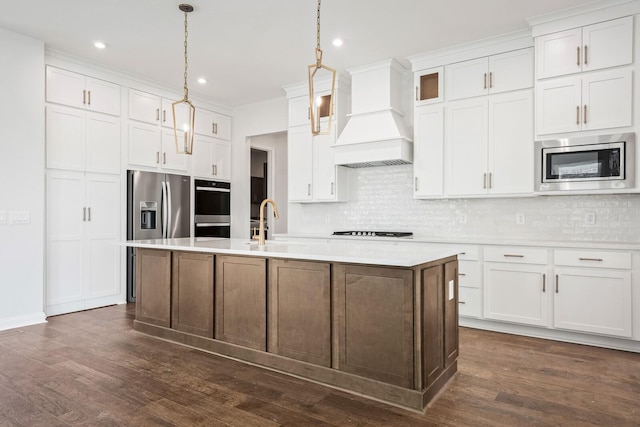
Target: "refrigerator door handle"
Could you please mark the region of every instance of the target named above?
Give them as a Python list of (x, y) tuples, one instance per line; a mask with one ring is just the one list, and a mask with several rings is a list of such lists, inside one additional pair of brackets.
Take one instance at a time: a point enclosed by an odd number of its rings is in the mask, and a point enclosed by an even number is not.
[(168, 238), (172, 237), (171, 235), (172, 221), (172, 197), (171, 190), (170, 181), (166, 181), (167, 196), (166, 201), (167, 199), (167, 215), (168, 219), (167, 221), (166, 238)]
[(168, 220), (168, 210), (167, 201), (168, 197), (166, 184), (163, 180), (162, 185), (162, 238), (167, 238)]

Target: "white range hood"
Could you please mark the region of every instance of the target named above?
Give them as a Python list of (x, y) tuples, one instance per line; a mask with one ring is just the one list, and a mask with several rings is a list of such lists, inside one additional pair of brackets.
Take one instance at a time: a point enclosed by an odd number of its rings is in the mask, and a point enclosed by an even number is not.
[(391, 59), (374, 64), (346, 70), (351, 74), (352, 97), (352, 112), (345, 127), (334, 146), (334, 160), (336, 165), (358, 168), (412, 163), (413, 156), (412, 131), (405, 121), (402, 107), (402, 82), (406, 69), (395, 60)]

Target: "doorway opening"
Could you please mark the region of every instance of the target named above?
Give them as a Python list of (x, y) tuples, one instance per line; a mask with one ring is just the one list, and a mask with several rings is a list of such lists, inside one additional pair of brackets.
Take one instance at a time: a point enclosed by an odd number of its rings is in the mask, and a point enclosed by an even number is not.
[(249, 237), (253, 235), (254, 227), (259, 230), (260, 204), (266, 197), (274, 200), (278, 206), (279, 219), (274, 219), (272, 207), (268, 204), (265, 213), (265, 234), (267, 239), (272, 239), (274, 234), (287, 234), (288, 197), (287, 146), (287, 137), (286, 133), (273, 134), (256, 136), (251, 138), (250, 185), (250, 222)]

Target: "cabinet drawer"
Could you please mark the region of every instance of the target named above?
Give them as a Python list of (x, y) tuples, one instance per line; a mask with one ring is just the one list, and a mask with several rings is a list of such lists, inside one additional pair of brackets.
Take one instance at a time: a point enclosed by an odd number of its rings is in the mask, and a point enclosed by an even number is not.
[(461, 251), (458, 255), (458, 260), (466, 260), (477, 261), (479, 258), (479, 247), (477, 246), (461, 246), (459, 247)]
[(619, 269), (631, 269), (631, 252), (595, 251), (568, 250), (554, 250), (554, 265), (568, 266), (591, 267)]
[(481, 317), (481, 300), (480, 289), (475, 288), (459, 287), (459, 315), (466, 317)]
[(461, 260), (459, 263), (459, 287), (466, 287), (479, 288), (481, 283), (482, 278), (481, 263), (475, 261), (471, 261)]
[(537, 264), (548, 264), (548, 254), (546, 249), (542, 249), (521, 247), (495, 247), (485, 247), (484, 252), (484, 260), (486, 261), (508, 263)]

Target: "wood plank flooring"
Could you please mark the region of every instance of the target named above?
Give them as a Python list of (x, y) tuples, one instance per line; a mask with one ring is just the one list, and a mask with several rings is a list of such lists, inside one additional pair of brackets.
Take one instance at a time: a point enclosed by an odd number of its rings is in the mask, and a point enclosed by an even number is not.
[(640, 354), (556, 342), (462, 328), (460, 332), (459, 373), (422, 415), (316, 384), (159, 340), (131, 331), (134, 305), (121, 305), (49, 318), (49, 323), (0, 332), (0, 426), (351, 426), (640, 426)]

